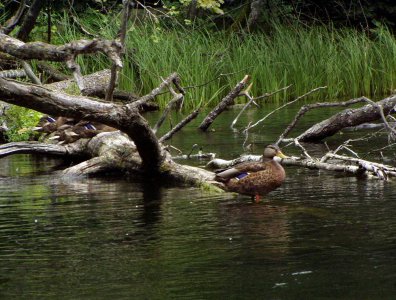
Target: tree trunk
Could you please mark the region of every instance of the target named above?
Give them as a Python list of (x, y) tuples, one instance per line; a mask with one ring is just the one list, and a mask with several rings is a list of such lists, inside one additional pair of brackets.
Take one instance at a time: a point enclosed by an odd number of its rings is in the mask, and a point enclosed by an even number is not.
[(259, 22), (262, 15), (262, 13), (264, 9), (265, 0), (254, 0), (251, 4), (251, 9), (247, 22), (247, 26), (249, 30), (253, 30), (257, 29), (258, 25)]
[(23, 41), (27, 41), (28, 37), (30, 33), (34, 27), (38, 16), (41, 10), (47, 2), (44, 0), (35, 0), (31, 5), (28, 11), (25, 16), (22, 24), (20, 29), (17, 34), (17, 38)]

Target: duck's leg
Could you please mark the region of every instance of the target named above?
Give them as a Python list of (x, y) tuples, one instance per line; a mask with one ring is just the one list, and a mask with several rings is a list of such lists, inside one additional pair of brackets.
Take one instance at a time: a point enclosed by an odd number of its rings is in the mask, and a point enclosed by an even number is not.
[(259, 203), (261, 200), (261, 199), (260, 195), (256, 194), (256, 195), (252, 197), (255, 203)]

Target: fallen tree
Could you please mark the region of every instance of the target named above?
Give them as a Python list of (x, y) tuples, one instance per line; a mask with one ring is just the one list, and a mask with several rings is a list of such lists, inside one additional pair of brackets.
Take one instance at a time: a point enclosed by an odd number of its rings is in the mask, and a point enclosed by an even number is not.
[(396, 96), (393, 95), (377, 102), (375, 102), (365, 97), (362, 97), (339, 103), (319, 103), (304, 105), (297, 114), (291, 124), (286, 129), (277, 142), (283, 141), (287, 142), (294, 139), (284, 139), (295, 126), (302, 116), (311, 109), (332, 107), (347, 106), (362, 102), (369, 103), (360, 108), (346, 109), (312, 126), (304, 132), (297, 136), (295, 139), (302, 142), (313, 142), (322, 140), (335, 134), (345, 128), (356, 126), (382, 119), (387, 129), (393, 134), (394, 134), (392, 127), (387, 123), (386, 116), (389, 115), (394, 110), (396, 103)]
[[(92, 139), (82, 139), (72, 144), (60, 145), (41, 144), (36, 142), (14, 143), (6, 144), (0, 147), (0, 157), (17, 153), (42, 153), (55, 155), (89, 157), (87, 161), (65, 170), (64, 174), (88, 175), (111, 169), (127, 170), (166, 178), (182, 183), (192, 184), (196, 186), (205, 185), (213, 179), (213, 173), (199, 168), (185, 166), (175, 163), (171, 158), (169, 154), (159, 142), (153, 131), (138, 111), (141, 104), (154, 98), (163, 89), (160, 88), (134, 102), (123, 105), (112, 103), (105, 103), (81, 96), (72, 96), (49, 90), (40, 86), (25, 84), (0, 78), (0, 98), (8, 103), (18, 105), (37, 110), (50, 115), (60, 115), (77, 119), (96, 121), (120, 129), (124, 134), (117, 132), (112, 132), (100, 134)], [(160, 86), (165, 87), (178, 77), (174, 72)]]
[[(0, 51), (19, 59), (41, 59), (64, 62), (74, 71), (74, 79), (84, 96), (73, 96), (65, 92), (74, 82), (69, 80), (47, 85), (28, 84), (0, 77), (0, 99), (8, 103), (32, 109), (53, 116), (61, 116), (81, 120), (98, 122), (121, 130), (116, 132), (101, 133), (90, 139), (80, 139), (73, 143), (61, 145), (33, 142), (11, 143), (0, 146), (0, 157), (20, 153), (35, 153), (77, 157), (84, 161), (62, 171), (62, 175), (90, 175), (113, 170), (139, 173), (145, 176), (170, 180), (176, 182), (200, 187), (207, 186), (224, 188), (221, 183), (213, 182), (214, 173), (200, 168), (178, 164), (172, 159), (163, 142), (169, 138), (198, 115), (198, 109), (193, 112), (169, 132), (161, 137), (156, 136), (157, 131), (170, 111), (182, 105), (185, 92), (181, 86), (178, 74), (174, 73), (161, 81), (159, 85), (148, 94), (141, 97), (126, 98), (126, 103), (103, 102), (88, 96), (100, 94), (108, 99), (110, 90), (112, 100), (118, 68), (122, 67), (123, 43), (117, 41), (97, 40), (82, 40), (59, 46), (55, 46), (39, 42), (25, 43), (0, 32)], [(328, 162), (305, 159), (294, 158), (283, 160), (284, 164), (331, 170), (340, 170), (354, 174), (370, 173), (382, 179), (378, 170), (385, 170), (386, 177), (395, 175), (396, 171), (385, 166), (374, 165), (367, 161), (349, 162), (357, 165), (336, 165), (330, 166)], [(86, 77), (81, 76), (75, 57), (83, 53), (90, 54), (98, 52), (106, 54), (113, 63), (112, 72), (106, 71)], [(391, 110), (392, 100), (377, 104), (370, 103), (360, 110), (349, 110), (334, 117), (330, 124), (343, 124), (350, 126), (354, 124), (351, 120), (357, 120), (356, 125), (364, 119), (361, 115), (367, 114), (382, 117)], [(166, 89), (173, 97), (153, 130), (143, 116), (149, 105)], [(215, 119), (242, 91), (248, 83), (249, 76), (245, 76), (204, 120), (199, 128), (205, 132)], [(334, 131), (322, 129), (335, 127), (332, 125), (328, 126), (324, 123), (318, 127), (327, 134), (320, 136), (329, 136)], [(283, 134), (283, 139), (295, 125), (291, 125), (287, 133)], [(91, 78), (101, 78), (96, 80)]]

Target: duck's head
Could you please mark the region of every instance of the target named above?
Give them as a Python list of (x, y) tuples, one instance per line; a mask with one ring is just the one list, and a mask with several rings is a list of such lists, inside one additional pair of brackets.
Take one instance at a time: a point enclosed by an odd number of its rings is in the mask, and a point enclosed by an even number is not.
[(283, 154), (279, 147), (276, 145), (272, 145), (272, 144), (265, 147), (263, 155), (263, 159), (272, 159), (276, 156), (282, 158), (287, 158), (287, 156)]

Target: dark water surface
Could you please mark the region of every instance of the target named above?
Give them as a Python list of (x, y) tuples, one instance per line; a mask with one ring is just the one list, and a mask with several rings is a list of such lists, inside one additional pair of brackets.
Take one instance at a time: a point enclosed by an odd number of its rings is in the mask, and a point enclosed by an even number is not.
[[(5, 299), (348, 299), (396, 299), (396, 206), (395, 183), (375, 180), (362, 180), (333, 173), (290, 167), (286, 168), (288, 177), (283, 186), (269, 195), (260, 203), (253, 203), (246, 197), (229, 194), (214, 195), (199, 189), (168, 187), (152, 181), (142, 182), (132, 178), (60, 178), (51, 171), (64, 167), (60, 159), (18, 155), (0, 159), (0, 298)], [(230, 131), (228, 125), (238, 112), (229, 110), (215, 126), (216, 131), (209, 134), (201, 134), (191, 127), (172, 139), (171, 143), (185, 151), (194, 143), (202, 144), (206, 151), (217, 152), (220, 157), (231, 158), (242, 152), (241, 146), (244, 136)], [(249, 137), (256, 145), (254, 152), (259, 153), (263, 145), (276, 139), (285, 123), (295, 113), (291, 110), (275, 115), (265, 127)], [(328, 141), (331, 146), (353, 134), (348, 133)], [(250, 112), (241, 122), (259, 118), (257, 112)], [(372, 142), (355, 145), (359, 151), (373, 146)], [(309, 147), (313, 154), (323, 150), (321, 144)], [(307, 126), (317, 118), (313, 115), (306, 118)], [(206, 162), (193, 162), (200, 166)], [(377, 147), (383, 142), (375, 141)]]

